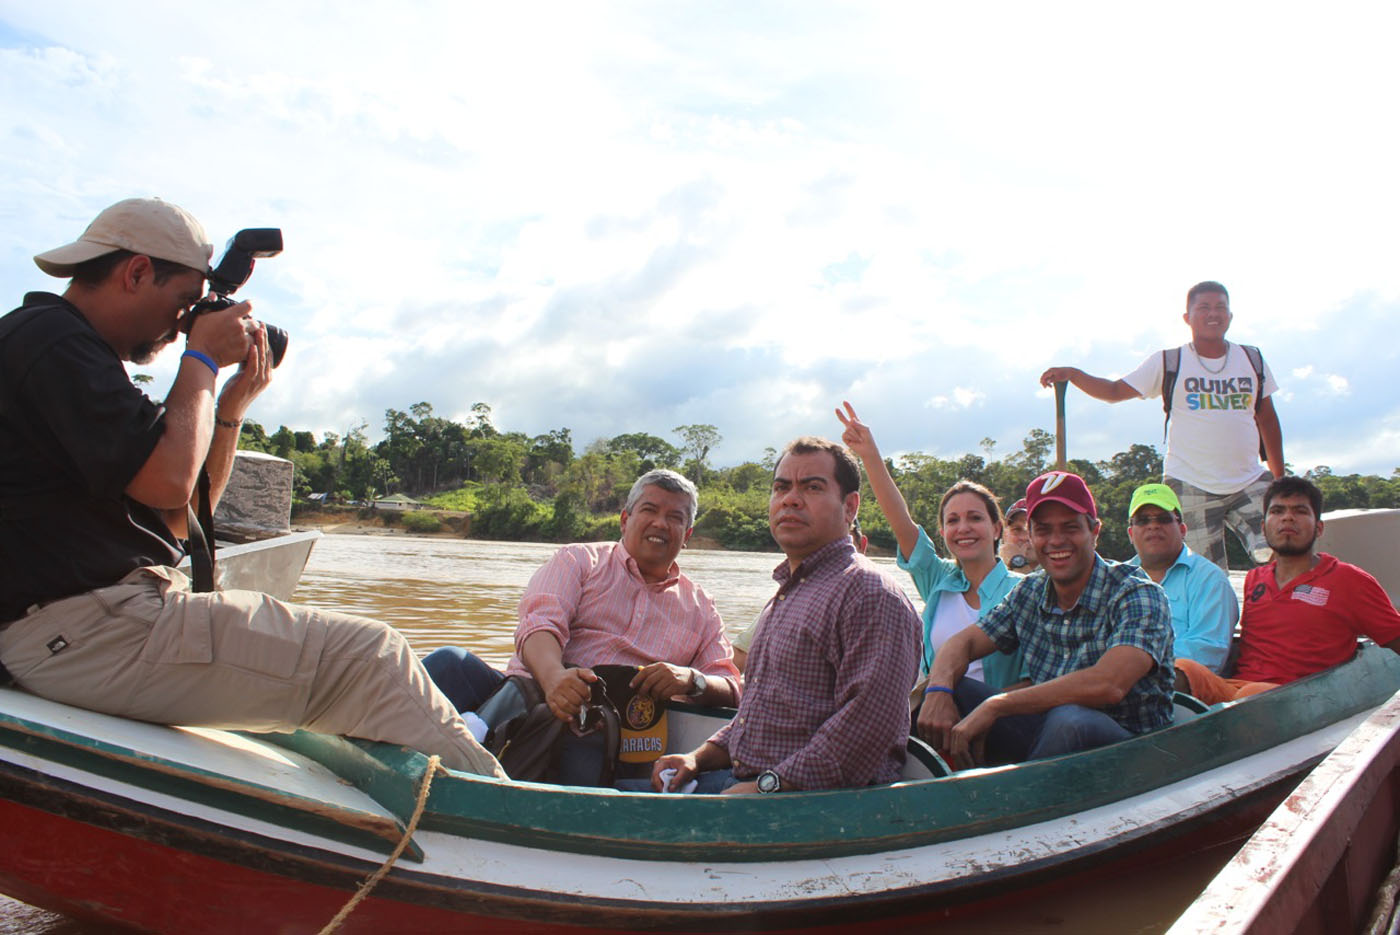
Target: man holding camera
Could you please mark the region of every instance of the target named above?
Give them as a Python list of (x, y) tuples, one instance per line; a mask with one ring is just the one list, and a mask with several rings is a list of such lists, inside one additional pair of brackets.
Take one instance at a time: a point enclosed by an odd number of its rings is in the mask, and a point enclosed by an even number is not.
[[(202, 297), (212, 248), (197, 220), (174, 205), (155, 199), (128, 199), (104, 210), (77, 241), (34, 257), (43, 272), (72, 280), (62, 296), (30, 292), (22, 306), (0, 320), (0, 662), (19, 686), (46, 698), (117, 715), (162, 723), (268, 730), (308, 729), (400, 743), (440, 757), (452, 769), (503, 775), (429, 679), (403, 637), (385, 625), (362, 618), (287, 605), (255, 591), (192, 593), (179, 563), (200, 467), (208, 469), (211, 510), (227, 483), (244, 413), (270, 382), (272, 365), (265, 326), (251, 318), (247, 301), (186, 319), (192, 305)], [(183, 330), (189, 332), (179, 371), (162, 405), (154, 403), (132, 385), (121, 362), (147, 363)], [(216, 399), (214, 382), (225, 366), (238, 366)]]

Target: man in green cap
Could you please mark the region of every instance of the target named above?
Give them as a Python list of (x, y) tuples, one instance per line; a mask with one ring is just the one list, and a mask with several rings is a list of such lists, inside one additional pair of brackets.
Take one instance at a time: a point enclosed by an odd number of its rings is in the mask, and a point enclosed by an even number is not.
[(1192, 551), (1184, 542), (1187, 527), (1182, 521), (1180, 504), (1176, 494), (1164, 483), (1148, 483), (1134, 490), (1129, 509), (1129, 535), (1137, 553), (1129, 562), (1139, 566), (1166, 592), (1171, 608), (1175, 658), (1190, 658), (1218, 673), (1226, 661), (1235, 625), (1239, 617), (1238, 601), (1226, 575), (1218, 566)]

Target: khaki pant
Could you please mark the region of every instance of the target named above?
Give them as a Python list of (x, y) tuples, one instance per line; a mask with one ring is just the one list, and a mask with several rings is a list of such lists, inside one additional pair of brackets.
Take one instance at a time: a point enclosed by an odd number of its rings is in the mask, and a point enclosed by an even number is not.
[(438, 754), (449, 769), (505, 777), (495, 759), (476, 742), (449, 702), (434, 686), (404, 638), (389, 626), (369, 619), (286, 604), (258, 592), (238, 591), (193, 594), (183, 573), (169, 568), (153, 567), (137, 570), (115, 585), (58, 601), (36, 610), (0, 631), (0, 659), (20, 686), (42, 697), (110, 714), (159, 723), (269, 731), (312, 730), (401, 744), (428, 754)]

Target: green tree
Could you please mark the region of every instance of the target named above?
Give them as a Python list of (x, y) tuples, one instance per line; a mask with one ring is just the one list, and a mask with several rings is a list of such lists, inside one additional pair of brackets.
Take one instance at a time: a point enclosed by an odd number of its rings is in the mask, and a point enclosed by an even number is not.
[(498, 433), (491, 420), (491, 408), (486, 402), (477, 402), (472, 405), (471, 409), (472, 415), (468, 427), (472, 437), (492, 437)]
[(672, 431), (681, 436), (683, 442), (682, 451), (690, 456), (694, 472), (693, 480), (697, 485), (701, 483), (707, 466), (707, 459), (710, 451), (721, 443), (722, 437), (715, 425), (707, 424), (689, 424), (675, 427)]
[(239, 449), (267, 453), (271, 453), (271, 447), (264, 427), (258, 422), (251, 420), (245, 420), (241, 428), (238, 443)]
[(473, 442), (473, 462), (477, 473), (483, 480), (500, 484), (517, 484), (521, 482), (520, 471), (526, 460), (526, 449), (517, 441), (499, 437), (479, 439)]
[(545, 508), (530, 498), (523, 488), (502, 484), (488, 486), (484, 491), (479, 508), (473, 515), (473, 532), (485, 538), (511, 540), (526, 540), (536, 538), (547, 516)]
[(283, 424), (270, 438), (271, 452), (277, 456), (286, 459), (290, 459), (292, 452), (298, 450), (295, 444), (295, 433)]
[(606, 443), (607, 451), (614, 454), (629, 451), (635, 453), (640, 460), (642, 473), (658, 467), (673, 468), (680, 464), (681, 451), (662, 438), (646, 433), (637, 432), (617, 435)]
[(531, 438), (527, 453), (525, 472), (529, 480), (537, 484), (552, 485), (574, 459), (571, 435), (571, 430), (567, 428), (559, 428)]

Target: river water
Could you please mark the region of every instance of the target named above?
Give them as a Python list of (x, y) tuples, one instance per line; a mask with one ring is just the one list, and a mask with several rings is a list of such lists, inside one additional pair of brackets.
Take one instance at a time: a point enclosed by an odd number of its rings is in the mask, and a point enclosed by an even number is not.
[[(398, 627), (421, 655), (443, 644), (462, 644), (501, 668), (511, 655), (518, 600), (531, 575), (558, 547), (550, 544), (494, 542), (475, 540), (333, 535), (324, 537), (314, 549), (296, 595), (298, 602), (371, 616)], [(757, 616), (777, 586), (770, 575), (783, 558), (780, 553), (752, 553), (709, 550), (685, 550), (679, 559), (685, 573), (710, 594), (731, 633), (742, 629)], [(899, 573), (892, 558), (872, 559), (894, 575), (917, 606), (922, 607), (907, 575)]]
[[(517, 601), (531, 575), (557, 547), (545, 544), (367, 535), (326, 535), (314, 547), (294, 600), (298, 602), (373, 617), (388, 622), (405, 634), (420, 655), (445, 644), (464, 645), (500, 668), (511, 655)], [(1006, 917), (968, 929), (940, 927), (940, 931), (1012, 932), (1143, 933), (1162, 932), (1233, 853), (1229, 848), (1194, 857), (1183, 865), (1128, 874), (1092, 894), (1073, 894), (1008, 908)], [(770, 575), (782, 558), (781, 554), (686, 550), (679, 560), (685, 572), (712, 596), (731, 634), (743, 628), (760, 612), (776, 587)], [(91, 935), (107, 931), (0, 897), (0, 935), (23, 932), (44, 935)], [(923, 607), (907, 575), (898, 571), (892, 558), (872, 559), (894, 575), (919, 610)], [(1172, 884), (1162, 887), (1164, 875)]]

